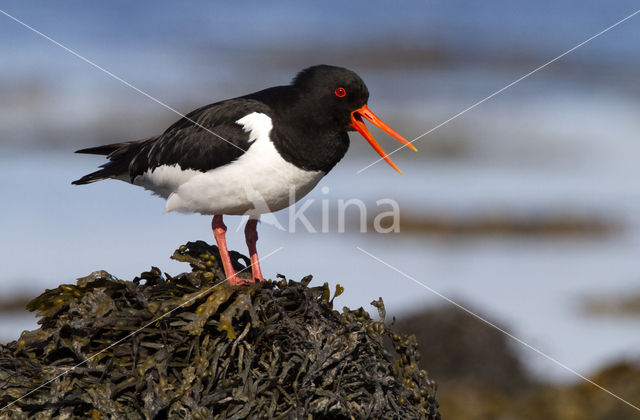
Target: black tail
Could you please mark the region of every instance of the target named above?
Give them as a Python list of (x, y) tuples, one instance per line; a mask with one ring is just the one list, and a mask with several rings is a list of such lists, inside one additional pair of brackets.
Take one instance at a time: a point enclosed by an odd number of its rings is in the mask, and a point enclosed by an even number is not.
[(91, 183), (105, 179), (117, 177), (127, 173), (129, 164), (142, 144), (154, 138), (149, 138), (141, 140), (117, 143), (78, 150), (74, 153), (86, 154), (103, 155), (110, 161), (100, 167), (104, 169), (102, 169), (86, 175), (79, 179), (72, 182), (73, 185), (82, 185)]
[(73, 185), (82, 185), (87, 184), (106, 179), (110, 177), (105, 169), (104, 169), (88, 174), (79, 179), (72, 182)]
[(90, 154), (103, 155), (107, 156), (123, 146), (130, 143), (126, 142), (124, 143), (118, 143), (82, 149), (75, 151), (75, 153), (82, 154)]

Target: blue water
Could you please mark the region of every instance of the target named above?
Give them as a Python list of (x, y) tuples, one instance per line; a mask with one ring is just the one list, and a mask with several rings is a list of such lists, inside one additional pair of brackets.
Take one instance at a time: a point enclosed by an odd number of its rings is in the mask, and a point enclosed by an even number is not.
[[(78, 0), (64, 2), (53, 7), (46, 1), (21, 2), (14, 0), (3, 2), (3, 9), (62, 42), (95, 47), (98, 40), (102, 40), (101, 49), (132, 47), (172, 50), (207, 47), (225, 52), (278, 46), (301, 47), (312, 45), (360, 46), (390, 42), (411, 46), (445, 44), (449, 47), (468, 51), (518, 49), (547, 53), (561, 47), (563, 42), (578, 43), (636, 10), (637, 1), (627, 0), (605, 3), (596, 0), (544, 1), (537, 2), (498, 0), (488, 2), (446, 1), (408, 1), (391, 4), (381, 0), (362, 2), (342, 2), (334, 0), (319, 2), (300, 2), (289, 0), (268, 4), (256, 0), (231, 3), (218, 3), (194, 1), (187, 4), (164, 1), (141, 1), (133, 3), (122, 0), (105, 3), (89, 3)], [(637, 62), (637, 39), (629, 36), (638, 33), (637, 25), (631, 24), (607, 35), (608, 39), (596, 41), (587, 55), (597, 53), (600, 59), (613, 58), (617, 61), (627, 55)], [(36, 37), (26, 37), (22, 29), (4, 23), (0, 28), (0, 35), (34, 47), (39, 42)]]
[[(443, 300), (357, 250), (359, 246), (441, 293), (507, 325), (514, 334), (586, 375), (605, 363), (621, 356), (638, 357), (638, 320), (587, 318), (579, 310), (583, 298), (637, 291), (640, 276), (640, 213), (638, 119), (640, 91), (635, 83), (640, 65), (638, 16), (419, 141), (418, 148), (440, 142), (462, 143), (461, 155), (444, 156), (402, 151), (393, 156), (404, 172), (401, 177), (383, 163), (356, 174), (377, 157), (356, 135), (351, 152), (322, 183), (330, 192), (312, 191), (316, 213), (308, 213), (316, 226), (319, 201), (361, 197), (374, 212), (376, 199), (393, 198), (405, 212), (471, 215), (495, 211), (524, 215), (556, 211), (596, 216), (625, 226), (620, 235), (593, 239), (496, 237), (450, 239), (404, 233), (389, 235), (286, 233), (262, 223), (259, 246), (263, 256), (283, 245), (284, 249), (263, 262), (264, 273), (272, 277), (279, 271), (297, 280), (310, 272), (318, 282), (341, 283), (347, 290), (337, 303), (357, 308), (382, 295), (391, 317)], [(367, 2), (190, 3), (160, 2), (58, 3), (5, 1), (0, 7), (184, 113), (199, 105), (289, 80), (299, 68), (340, 57), (338, 64), (357, 69), (369, 84), (372, 108), (407, 137), (415, 137), (634, 11), (637, 2), (559, 1), (532, 2), (503, 0), (490, 2), (430, 1), (391, 3), (379, 1)], [(102, 163), (100, 158), (71, 154), (78, 147), (148, 136), (173, 122), (178, 116), (0, 15), (0, 177), (4, 186), (0, 200), (0, 282), (5, 293), (37, 293), (102, 268), (127, 279), (154, 265), (172, 274), (187, 268), (167, 259), (176, 246), (193, 239), (212, 240), (207, 217), (161, 214), (163, 201), (136, 188), (115, 181), (74, 188), (69, 182)], [(521, 352), (535, 372), (546, 379), (573, 380), (572, 375), (523, 348)], [(0, 322), (0, 341), (16, 338), (22, 329), (36, 327), (32, 316), (27, 315)], [(438, 51), (443, 60), (384, 62), (385, 53), (405, 48), (408, 52)], [(232, 247), (244, 250), (241, 231), (229, 233)], [(393, 150), (393, 141), (376, 131), (386, 150)], [(241, 219), (229, 218), (226, 223), (234, 231)], [(283, 222), (288, 218), (285, 210), (275, 215)]]

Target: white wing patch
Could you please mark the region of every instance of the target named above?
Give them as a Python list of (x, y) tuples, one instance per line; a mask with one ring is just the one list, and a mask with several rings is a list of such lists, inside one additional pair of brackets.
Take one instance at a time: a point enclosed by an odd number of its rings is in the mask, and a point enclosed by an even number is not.
[(268, 139), (271, 131), (273, 127), (271, 118), (264, 114), (260, 113), (254, 112), (236, 121), (236, 123), (243, 126), (243, 130), (249, 133), (249, 142), (253, 142), (262, 137)]

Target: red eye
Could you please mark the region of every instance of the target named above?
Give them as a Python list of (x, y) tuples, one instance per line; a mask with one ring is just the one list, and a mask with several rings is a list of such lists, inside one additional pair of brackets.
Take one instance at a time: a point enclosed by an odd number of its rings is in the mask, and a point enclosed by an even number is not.
[(336, 96), (341, 98), (345, 96), (346, 94), (346, 90), (344, 88), (340, 87), (341, 88), (337, 88), (334, 92)]

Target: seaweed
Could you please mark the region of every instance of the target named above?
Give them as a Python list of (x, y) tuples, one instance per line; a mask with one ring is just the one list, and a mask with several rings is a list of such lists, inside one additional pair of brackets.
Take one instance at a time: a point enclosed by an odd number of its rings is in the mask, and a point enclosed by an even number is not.
[[(334, 300), (343, 290), (339, 285), (332, 296), (327, 284), (310, 288), (311, 275), (298, 282), (284, 278), (234, 287), (225, 282), (217, 248), (200, 241), (181, 246), (171, 258), (191, 264), (191, 271), (173, 277), (154, 267), (130, 281), (119, 280), (103, 270), (77, 280), (76, 285), (66, 284), (47, 291), (27, 304), (27, 309), (38, 312), (40, 328), (23, 332), (18, 340), (0, 347), (0, 418), (188, 418), (199, 419), (224, 418), (411, 418), (440, 419), (435, 384), (417, 365), (419, 358), (415, 338), (394, 333), (384, 323), (384, 306), (382, 299), (372, 302), (381, 316), (376, 321), (363, 309), (335, 311)], [(249, 261), (236, 252), (233, 259), (239, 267)], [(385, 340), (393, 342), (395, 353), (385, 350)]]

